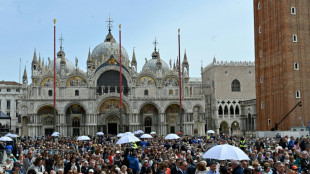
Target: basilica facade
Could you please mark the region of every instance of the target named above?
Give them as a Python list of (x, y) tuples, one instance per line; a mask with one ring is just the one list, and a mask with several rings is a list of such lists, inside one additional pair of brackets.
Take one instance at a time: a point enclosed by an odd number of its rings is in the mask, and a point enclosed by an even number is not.
[[(105, 40), (88, 53), (85, 72), (79, 68), (79, 63), (77, 57), (74, 64), (67, 59), (61, 43), (56, 60), (56, 108), (53, 107), (54, 91), (54, 62), (49, 59), (46, 63), (35, 51), (31, 65), (31, 83), (28, 84), (28, 73), (24, 71), (21, 96), (18, 105), (21, 119), (19, 135), (34, 136), (40, 136), (50, 134), (56, 131), (62, 136), (93, 135), (100, 131), (106, 134), (116, 134), (122, 132), (141, 130), (147, 133), (154, 131), (159, 135), (164, 135), (181, 131), (187, 135), (205, 135), (205, 98), (203, 94), (201, 78), (189, 78), (189, 65), (186, 52), (181, 60), (182, 107), (180, 110), (179, 99), (179, 83), (178, 60), (175, 64), (170, 60), (168, 65), (158, 52), (156, 41), (150, 58), (145, 60), (142, 70), (137, 72), (137, 61), (134, 49), (131, 59), (125, 48), (121, 47), (122, 66), (122, 87), (120, 91), (120, 55), (119, 46), (109, 29)], [(120, 92), (122, 96), (122, 108), (120, 112)]]

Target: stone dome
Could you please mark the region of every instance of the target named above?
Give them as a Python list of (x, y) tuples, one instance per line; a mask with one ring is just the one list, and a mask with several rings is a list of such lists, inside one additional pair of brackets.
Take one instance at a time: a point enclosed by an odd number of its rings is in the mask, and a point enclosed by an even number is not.
[[(65, 60), (66, 64), (66, 72), (69, 72), (75, 69), (75, 68), (72, 62), (65, 58), (63, 58)], [(60, 73), (60, 63), (62, 58), (57, 58), (56, 59), (56, 72), (59, 73)], [(54, 65), (53, 60), (48, 66), (48, 68), (53, 70), (54, 69)]]
[[(142, 72), (150, 70), (154, 72), (156, 72), (156, 67), (157, 59), (155, 59), (151, 58), (153, 59), (148, 60), (144, 65), (142, 69)], [(163, 73), (169, 71), (169, 67), (167, 63), (164, 61), (160, 59), (162, 66), (162, 71)]]
[[(119, 61), (119, 44), (115, 42), (115, 40), (110, 32), (109, 32), (104, 42), (102, 43), (101, 43), (94, 48), (91, 55), (92, 59), (95, 59), (100, 60), (101, 56), (104, 55), (104, 58), (110, 58), (112, 52), (113, 57), (118, 61)], [(122, 45), (122, 62), (128, 62), (129, 58), (128, 54), (125, 48)], [(114, 52), (117, 50), (117, 53)]]

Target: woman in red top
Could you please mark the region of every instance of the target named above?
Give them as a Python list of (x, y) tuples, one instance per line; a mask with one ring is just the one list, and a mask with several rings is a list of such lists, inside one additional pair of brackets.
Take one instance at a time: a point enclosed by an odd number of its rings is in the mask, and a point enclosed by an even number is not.
[(115, 156), (115, 154), (113, 150), (112, 150), (109, 155), (108, 157), (109, 161), (109, 165), (113, 165), (113, 160)]

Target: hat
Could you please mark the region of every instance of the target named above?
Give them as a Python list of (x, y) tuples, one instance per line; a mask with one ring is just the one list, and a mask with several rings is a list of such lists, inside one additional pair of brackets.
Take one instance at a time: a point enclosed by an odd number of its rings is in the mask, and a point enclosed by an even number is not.
[(14, 157), (14, 156), (11, 152), (10, 157)]
[(298, 168), (295, 164), (294, 166), (293, 164), (292, 169), (297, 170)]
[(108, 158), (107, 160), (106, 158), (105, 163), (109, 163), (110, 162)]
[(91, 169), (88, 171), (94, 173), (94, 171), (95, 170)]
[(116, 154), (119, 154), (120, 152), (121, 151), (116, 151)]
[(148, 160), (145, 160), (144, 163), (148, 163)]

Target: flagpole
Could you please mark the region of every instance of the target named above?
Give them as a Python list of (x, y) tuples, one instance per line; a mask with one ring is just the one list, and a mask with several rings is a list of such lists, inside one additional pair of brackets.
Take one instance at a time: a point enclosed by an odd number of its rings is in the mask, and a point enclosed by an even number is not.
[(179, 102), (180, 108), (179, 106), (180, 111), (179, 109), (180, 125), (180, 132), (184, 133), (183, 132), (183, 123), (182, 108), (182, 89), (181, 84), (182, 86), (181, 79), (180, 63), (181, 62), (180, 55), (180, 27), (178, 30), (178, 47), (179, 57), (178, 55), (179, 63), (179, 70), (178, 68), (179, 74)]
[(56, 19), (53, 20), (54, 26), (54, 85), (53, 83), (54, 89), (54, 100), (53, 104), (54, 110), (54, 132), (57, 131), (56, 128)]
[(120, 85), (119, 89), (120, 87), (120, 105), (119, 109), (120, 113), (120, 130), (118, 131), (123, 132), (122, 117), (122, 61), (121, 46), (121, 24), (119, 24), (119, 61), (120, 67), (119, 65), (120, 70), (120, 74), (119, 79), (120, 82), (119, 87)]

